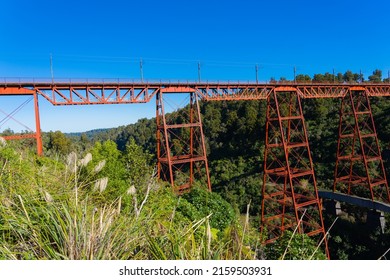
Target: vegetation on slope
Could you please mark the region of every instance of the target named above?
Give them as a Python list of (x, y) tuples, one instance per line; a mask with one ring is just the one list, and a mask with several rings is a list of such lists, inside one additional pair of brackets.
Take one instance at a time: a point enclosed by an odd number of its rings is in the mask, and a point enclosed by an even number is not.
[[(74, 152), (62, 159), (38, 158), (31, 154), (6, 147), (0, 149), (1, 166), (0, 181), (0, 259), (189, 259), (234, 258), (251, 259), (255, 257), (256, 248), (251, 246), (250, 233), (244, 233), (236, 219), (233, 209), (217, 194), (208, 192), (202, 188), (196, 189), (192, 196), (178, 197), (172, 193), (171, 188), (157, 182), (150, 167), (144, 165), (145, 155), (137, 154), (137, 146), (128, 149), (127, 153), (114, 157), (119, 152), (112, 141), (101, 144), (97, 143), (92, 152), (79, 159)], [(126, 170), (129, 156), (133, 159), (126, 173), (115, 171), (121, 166)], [(230, 237), (237, 236), (233, 241)]]
[[(260, 244), (259, 232), (249, 223), (249, 214), (242, 218), (218, 193), (208, 191), (204, 186), (197, 186), (189, 193), (179, 196), (173, 193), (171, 187), (156, 180), (152, 166), (146, 163), (149, 157), (131, 140), (124, 153), (120, 152), (112, 140), (101, 143), (97, 142), (90, 152), (81, 158), (73, 152), (66, 156), (48, 157), (36, 157), (32, 151), (8, 146), (0, 147), (0, 259), (164, 259), (238, 259), (281, 258), (280, 250), (272, 250), (268, 255)], [(309, 253), (300, 254), (292, 253), (285, 258), (307, 258)], [(287, 251), (298, 252), (296, 245), (292, 244)], [(313, 253), (316, 247), (312, 244), (306, 248)], [(314, 256), (321, 259), (325, 256), (319, 252)]]

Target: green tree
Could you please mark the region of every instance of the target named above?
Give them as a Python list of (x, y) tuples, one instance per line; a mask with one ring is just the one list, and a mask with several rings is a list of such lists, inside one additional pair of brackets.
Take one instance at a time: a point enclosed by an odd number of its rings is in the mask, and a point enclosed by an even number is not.
[(324, 75), (324, 79), (326, 82), (330, 82), (330, 83), (334, 82), (336, 78), (335, 75), (331, 74), (328, 72), (327, 71)]
[(14, 132), (14, 131), (9, 128), (5, 129), (1, 134), (3, 136), (8, 136), (16, 134)]
[(375, 83), (380, 83), (382, 80), (382, 71), (378, 69), (377, 68), (374, 72), (373, 70), (373, 74), (368, 77), (369, 81)]
[(80, 136), (80, 143), (83, 150), (85, 150), (89, 147), (91, 143), (86, 133), (82, 133)]
[(348, 70), (344, 73), (343, 77), (345, 82), (349, 82), (348, 83), (356, 81), (356, 79), (355, 81), (356, 77), (353, 73), (352, 71)]
[(183, 215), (188, 217), (190, 220), (194, 220), (198, 219), (203, 218), (210, 215), (210, 223), (211, 227), (215, 228), (222, 231), (230, 225), (235, 218), (235, 213), (233, 209), (230, 204), (223, 199), (220, 195), (214, 192), (209, 192), (206, 188), (197, 186), (193, 188), (190, 192), (183, 195), (182, 198), (188, 201), (193, 207), (187, 208), (188, 212), (181, 208), (179, 208)]
[(56, 131), (54, 132), (49, 132), (49, 138), (48, 149), (62, 154), (66, 154), (70, 152), (71, 146), (71, 140), (64, 134), (60, 131)]
[(336, 80), (340, 83), (344, 82), (344, 78), (342, 73), (338, 73), (336, 76)]
[(296, 81), (299, 82), (311, 82), (311, 77), (309, 75), (299, 74), (296, 77)]
[(314, 74), (313, 79), (314, 82), (324, 82), (325, 79), (323, 74)]
[(122, 156), (121, 152), (117, 148), (116, 143), (110, 140), (101, 143), (97, 141), (94, 146), (90, 152), (92, 156), (92, 162), (87, 166), (91, 174), (92, 173), (96, 173), (99, 169), (99, 177), (108, 177), (107, 187), (103, 195), (108, 199), (115, 199), (127, 192), (129, 185), (126, 179), (126, 169), (122, 161)]
[(124, 160), (126, 171), (126, 178), (128, 178), (130, 185), (144, 185), (148, 179), (152, 176), (151, 158), (153, 157), (149, 154), (144, 152), (141, 146), (137, 145), (134, 138), (130, 138), (129, 142), (127, 143), (126, 148), (124, 155)]

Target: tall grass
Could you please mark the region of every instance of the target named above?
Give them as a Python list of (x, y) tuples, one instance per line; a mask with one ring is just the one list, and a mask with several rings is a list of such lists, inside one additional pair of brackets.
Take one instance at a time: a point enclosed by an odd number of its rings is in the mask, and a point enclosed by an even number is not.
[[(210, 227), (211, 213), (203, 218), (192, 221), (186, 219), (176, 210), (181, 201), (170, 189), (159, 184), (152, 174), (147, 186), (137, 186), (137, 192), (144, 192), (138, 198), (133, 186), (129, 186), (129, 191), (107, 199), (104, 195), (109, 178), (99, 178), (99, 172), (102, 168), (103, 163), (87, 172), (85, 168), (91, 160), (89, 155), (78, 161), (76, 154), (62, 160), (41, 158), (23, 153), (17, 153), (12, 148), (2, 147), (0, 151), (0, 259), (66, 259), (71, 260), (90, 259), (256, 259), (256, 247), (247, 224), (242, 228), (239, 222), (234, 222), (222, 232)], [(125, 196), (132, 196), (133, 205), (124, 207), (122, 202)]]

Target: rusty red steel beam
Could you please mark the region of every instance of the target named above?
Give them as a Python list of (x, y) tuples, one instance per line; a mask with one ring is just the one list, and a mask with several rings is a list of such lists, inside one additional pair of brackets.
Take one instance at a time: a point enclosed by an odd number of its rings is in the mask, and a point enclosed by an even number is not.
[(46, 87), (44, 86), (37, 86), (33, 88), (42, 96), (54, 105), (83, 105), (106, 104), (121, 104), (144, 103), (148, 102), (156, 95), (157, 91), (161, 90), (161, 86), (143, 85), (85, 85), (80, 84), (78, 85), (55, 85)]
[(27, 134), (18, 134), (2, 136), (0, 136), (6, 140), (19, 140), (26, 139), (35, 138), (37, 137), (36, 133), (31, 133)]
[(92, 83), (84, 82), (42, 82), (38, 83), (32, 82), (8, 82), (3, 84), (0, 83), (0, 95), (31, 95), (35, 92), (42, 96), (54, 105), (82, 105), (105, 104), (118, 104), (147, 103), (155, 96), (157, 92), (168, 93), (180, 93), (197, 92), (199, 97), (204, 100), (210, 101), (237, 100), (256, 100), (265, 99), (274, 91), (296, 91), (303, 98), (340, 98), (345, 96), (349, 89), (355, 90), (366, 91), (368, 96), (390, 96), (390, 84), (375, 84), (371, 83), (351, 84), (323, 84), (309, 83), (303, 84), (287, 82), (285, 83), (265, 84), (247, 83), (173, 83), (136, 83), (114, 82), (109, 83), (99, 82)]
[(13, 87), (15, 86), (9, 87), (3, 86), (2, 88), (0, 85), (0, 94), (3, 95), (33, 95), (35, 91), (27, 88), (19, 87)]

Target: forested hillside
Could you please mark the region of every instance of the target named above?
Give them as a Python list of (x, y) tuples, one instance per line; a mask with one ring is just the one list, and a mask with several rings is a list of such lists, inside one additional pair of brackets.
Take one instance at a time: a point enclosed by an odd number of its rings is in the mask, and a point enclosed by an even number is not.
[[(232, 221), (240, 220), (235, 214), (249, 214), (251, 227), (256, 233), (260, 209), (262, 178), (262, 167), (264, 154), (266, 102), (262, 101), (200, 102), (207, 148), (213, 193), (219, 194), (217, 199), (228, 203), (217, 202), (224, 208), (214, 212), (210, 219), (211, 228), (220, 234), (231, 228)], [(84, 188), (95, 188), (93, 198), (102, 204), (106, 203), (136, 212), (145, 194), (141, 195), (135, 203), (134, 197), (125, 195), (136, 190), (129, 188), (140, 183), (145, 193), (149, 177), (144, 178), (142, 174), (152, 174), (155, 162), (156, 148), (156, 119), (141, 119), (137, 123), (116, 128), (66, 135), (58, 131), (46, 133), (44, 137), (45, 155), (52, 159), (64, 158), (72, 152), (83, 157), (89, 152), (92, 156), (92, 162), (79, 170), (79, 177), (86, 181), (81, 195), (88, 202), (88, 196)], [(303, 107), (317, 180), (319, 188), (328, 189), (332, 188), (336, 154), (340, 103), (340, 99), (312, 99), (303, 101)], [(378, 259), (390, 246), (390, 230), (383, 234), (377, 228), (373, 228), (366, 224), (366, 210), (343, 205), (348, 210), (335, 224), (330, 233), (330, 248), (332, 259)], [(371, 98), (371, 104), (388, 176), (390, 168), (390, 98)], [(175, 200), (163, 191), (165, 196), (169, 196), (171, 209), (163, 214), (170, 222), (173, 218), (169, 215), (181, 215), (189, 221), (202, 221), (202, 226), (206, 226), (204, 218), (210, 212), (202, 210), (201, 198), (191, 198), (190, 194)], [(343, 74), (315, 74), (312, 79), (309, 75), (297, 75), (296, 80), (300, 82), (364, 82), (364, 76), (348, 71)], [(93, 169), (102, 161), (107, 165), (100, 172), (99, 178), (108, 178), (107, 191), (100, 192)], [(51, 168), (66, 171), (67, 188), (71, 188), (77, 172), (69, 173), (65, 164), (50, 163)], [(250, 235), (247, 245), (251, 250), (245, 258), (259, 257), (258, 252), (266, 253), (253, 244)], [(367, 79), (372, 82), (389, 81), (382, 78), (381, 71), (377, 70)], [(220, 224), (215, 220), (224, 220), (217, 212), (230, 213), (227, 221)], [(326, 226), (330, 226), (336, 217), (326, 216)], [(165, 243), (154, 245), (155, 241), (145, 240), (151, 246), (169, 246)], [(160, 221), (165, 230), (173, 226), (183, 225), (168, 225)], [(167, 258), (179, 257), (170, 252)], [(179, 112), (172, 112), (171, 117), (179, 116)], [(37, 159), (38, 165), (48, 167)], [(121, 197), (120, 206), (118, 204), (117, 197)], [(134, 166), (142, 167), (135, 171)], [(42, 196), (46, 193), (37, 190)], [(151, 199), (158, 199), (157, 194)], [(225, 254), (236, 254), (229, 251)], [(219, 241), (226, 237), (221, 236)], [(390, 220), (387, 216), (388, 225)]]

